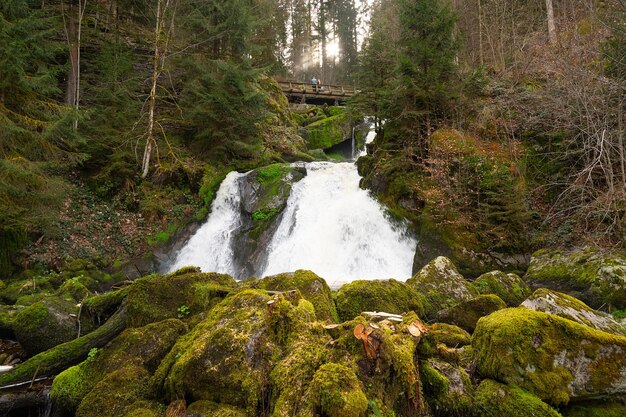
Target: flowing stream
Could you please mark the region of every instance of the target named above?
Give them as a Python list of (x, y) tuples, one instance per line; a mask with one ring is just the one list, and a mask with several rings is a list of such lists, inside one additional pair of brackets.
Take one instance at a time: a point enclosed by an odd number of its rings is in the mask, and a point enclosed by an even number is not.
[(412, 237), (408, 236), (404, 227), (391, 223), (380, 204), (365, 190), (359, 188), (360, 177), (353, 163), (314, 162), (306, 164), (307, 176), (294, 185), (281, 222), (270, 244), (267, 263), (262, 276), (300, 269), (309, 269), (326, 279), (331, 286), (359, 279), (375, 279), (394, 278), (405, 280), (411, 276), (413, 259), (416, 243)]
[[(286, 207), (267, 248), (264, 264), (256, 266), (260, 276), (264, 276), (301, 269), (310, 269), (325, 279), (333, 287), (358, 279), (378, 279), (393, 278), (404, 281), (411, 276), (416, 241), (409, 233), (405, 225), (391, 220), (381, 205), (365, 190), (359, 188), (360, 177), (354, 163), (311, 162), (305, 164), (307, 175), (293, 185)], [(175, 259), (168, 269), (172, 271), (187, 265), (196, 265), (207, 271), (226, 273), (236, 276), (235, 254), (238, 249), (233, 245), (242, 226), (241, 214), (242, 194), (241, 180), (246, 174), (232, 172), (224, 180), (212, 205), (212, 211), (207, 221), (177, 254)], [(374, 135), (372, 131), (366, 138), (366, 143), (373, 141)]]

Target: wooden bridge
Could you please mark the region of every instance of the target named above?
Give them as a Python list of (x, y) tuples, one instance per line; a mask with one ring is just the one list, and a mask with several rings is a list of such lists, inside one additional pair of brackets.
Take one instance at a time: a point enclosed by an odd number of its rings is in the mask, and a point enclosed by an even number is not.
[(313, 104), (322, 104), (337, 105), (341, 104), (348, 98), (353, 96), (358, 92), (354, 87), (348, 86), (323, 84), (319, 85), (304, 82), (284, 81), (278, 81), (279, 86), (290, 102)]

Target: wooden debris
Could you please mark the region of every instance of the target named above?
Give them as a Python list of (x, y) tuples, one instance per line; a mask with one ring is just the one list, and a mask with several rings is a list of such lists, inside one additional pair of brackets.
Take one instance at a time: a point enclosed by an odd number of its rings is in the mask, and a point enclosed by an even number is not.
[(420, 320), (416, 320), (410, 324), (407, 328), (408, 332), (414, 337), (419, 339), (423, 335), (427, 334), (429, 331), (428, 327), (422, 322)]
[(363, 324), (359, 323), (355, 328), (353, 332), (354, 336), (362, 342), (366, 355), (368, 359), (372, 360), (378, 357), (378, 352), (381, 342), (375, 337), (370, 337), (374, 330), (371, 328), (366, 328)]
[(397, 323), (401, 323), (403, 319), (401, 315), (383, 312), (362, 312), (362, 316), (363, 315), (367, 317), (371, 320), (376, 321), (387, 320), (392, 321)]

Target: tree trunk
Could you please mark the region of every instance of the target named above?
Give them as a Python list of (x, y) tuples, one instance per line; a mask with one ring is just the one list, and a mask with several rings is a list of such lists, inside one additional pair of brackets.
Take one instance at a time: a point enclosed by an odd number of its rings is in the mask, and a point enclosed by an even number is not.
[(548, 29), (548, 39), (550, 44), (554, 46), (557, 42), (556, 31), (554, 17), (553, 5), (552, 0), (546, 0), (547, 19)]
[(68, 76), (66, 91), (66, 98), (65, 103), (73, 108), (76, 102), (77, 80), (77, 63), (79, 58), (77, 38), (77, 26), (75, 6), (75, 0), (70, 0), (68, 18), (65, 23), (66, 40), (68, 44), (69, 50), (70, 66)]

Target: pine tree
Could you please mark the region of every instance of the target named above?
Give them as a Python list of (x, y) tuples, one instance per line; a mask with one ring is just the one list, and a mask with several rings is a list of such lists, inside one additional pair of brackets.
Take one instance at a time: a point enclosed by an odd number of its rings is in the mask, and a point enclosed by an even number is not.
[(449, 100), (454, 97), (454, 83), (452, 79), (455, 69), (455, 58), (457, 47), (453, 32), (455, 17), (448, 7), (440, 0), (398, 0), (398, 11), (400, 28), (399, 53), (392, 112), (402, 141), (415, 145), (416, 138), (419, 156), (423, 157), (427, 151), (427, 138), (434, 128), (436, 123), (445, 116), (445, 109)]

